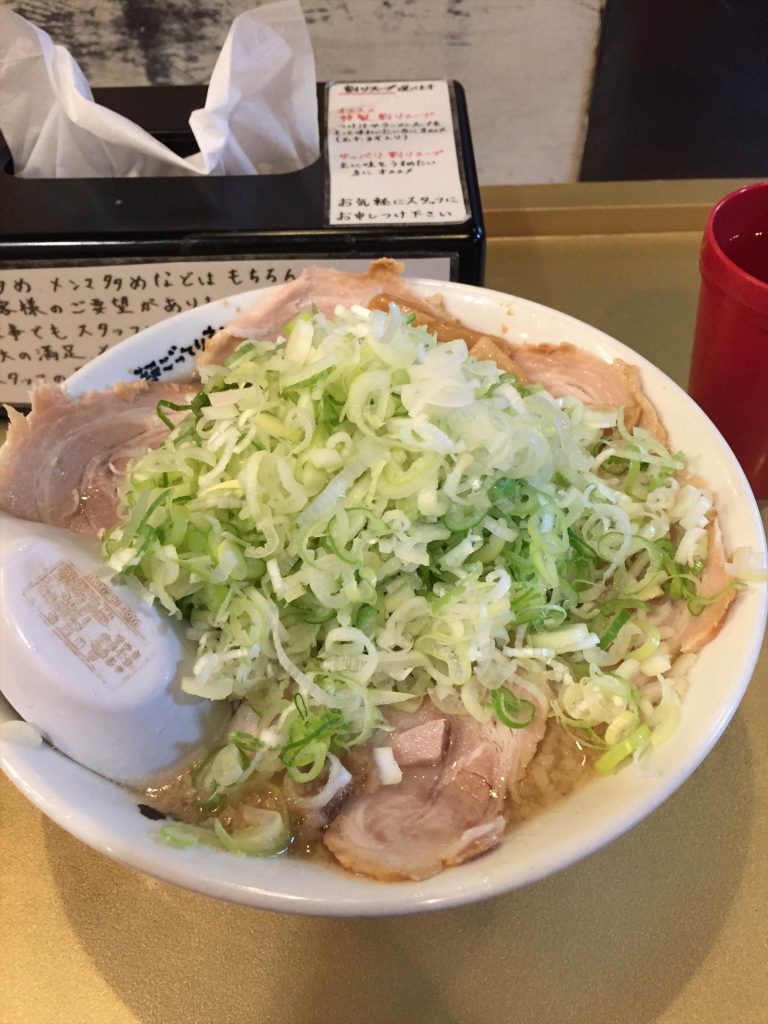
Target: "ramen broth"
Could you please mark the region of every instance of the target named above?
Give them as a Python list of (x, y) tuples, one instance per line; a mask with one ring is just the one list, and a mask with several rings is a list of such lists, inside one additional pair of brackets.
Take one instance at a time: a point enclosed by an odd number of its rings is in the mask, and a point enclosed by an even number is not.
[[(585, 745), (551, 719), (524, 778), (518, 782), (506, 804), (505, 813), (510, 826), (532, 819), (579, 789), (595, 776), (594, 763), (600, 751)], [(141, 792), (141, 805), (150, 807), (161, 815), (192, 824), (201, 824), (207, 816), (199, 811), (192, 769)], [(290, 811), (292, 841), (286, 852), (291, 855), (312, 859), (342, 870), (323, 842), (323, 834), (334, 813), (341, 809), (344, 797), (339, 797), (323, 813), (297, 814), (295, 808)], [(242, 827), (243, 806), (272, 810), (283, 810), (287, 804), (278, 780), (267, 784), (257, 783), (245, 791), (241, 800), (218, 815), (227, 827)], [(352, 772), (357, 793), (365, 788), (365, 759), (353, 752), (351, 758), (343, 758)]]

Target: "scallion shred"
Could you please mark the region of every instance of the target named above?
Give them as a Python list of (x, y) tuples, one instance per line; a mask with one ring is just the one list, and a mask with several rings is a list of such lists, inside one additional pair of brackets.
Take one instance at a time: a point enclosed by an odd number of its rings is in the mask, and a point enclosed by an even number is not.
[(495, 715), (501, 723), (513, 729), (523, 728), (533, 721), (535, 714), (535, 707), (532, 701), (524, 698), (519, 698), (508, 689), (504, 687), (494, 691), (492, 695), (492, 702)]

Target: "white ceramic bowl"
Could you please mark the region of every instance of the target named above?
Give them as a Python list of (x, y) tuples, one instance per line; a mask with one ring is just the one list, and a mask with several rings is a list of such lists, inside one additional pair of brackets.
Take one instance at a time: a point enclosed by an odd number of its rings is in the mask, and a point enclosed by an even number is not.
[[(651, 772), (637, 773), (631, 767), (611, 777), (595, 781), (532, 820), (514, 827), (496, 851), (420, 883), (378, 883), (297, 858), (254, 859), (233, 857), (208, 849), (177, 850), (156, 841), (157, 824), (140, 815), (134, 796), (46, 747), (28, 749), (3, 741), (0, 745), (0, 763), (13, 782), (47, 815), (82, 841), (123, 863), (169, 882), (213, 896), (261, 908), (297, 913), (346, 916), (408, 913), (472, 902), (539, 880), (595, 851), (639, 822), (678, 788), (708, 754), (736, 710), (753, 672), (766, 622), (766, 588), (761, 586), (739, 593), (719, 634), (703, 651), (694, 670), (679, 729), (667, 743), (652, 753)], [(568, 316), (529, 301), (478, 288), (421, 280), (412, 283), (420, 294), (442, 293), (448, 310), (474, 328), (522, 342), (571, 342), (608, 360), (618, 357), (638, 365), (647, 391), (664, 419), (675, 447), (688, 453), (692, 470), (706, 478), (716, 493), (725, 543), (730, 548), (744, 544), (764, 551), (765, 540), (756, 505), (741, 469), (716, 428), (680, 388), (646, 360), (603, 333)], [(76, 373), (66, 385), (71, 394), (110, 387), (117, 381), (134, 379), (133, 369), (161, 359), (171, 346), (188, 346), (208, 328), (219, 328), (270, 290), (266, 288), (190, 310), (146, 330), (109, 351)], [(192, 368), (189, 356), (164, 378), (181, 377)], [(12, 717), (7, 705), (0, 707), (0, 718)]]

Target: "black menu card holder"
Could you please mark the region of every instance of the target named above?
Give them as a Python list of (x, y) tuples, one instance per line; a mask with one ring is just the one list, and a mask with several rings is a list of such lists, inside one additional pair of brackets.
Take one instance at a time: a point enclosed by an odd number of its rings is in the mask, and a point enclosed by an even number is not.
[[(326, 132), (329, 86), (318, 83), (321, 158), (306, 168), (285, 175), (35, 179), (14, 177), (11, 155), (0, 135), (0, 401), (24, 406), (28, 388), (36, 380), (61, 380), (88, 359), (145, 325), (148, 300), (131, 291), (133, 282), (148, 280), (147, 269), (227, 267), (233, 294), (262, 284), (279, 283), (300, 273), (300, 262), (366, 260), (385, 256), (404, 260), (410, 274), (438, 276), (430, 271), (438, 260), (442, 277), (471, 284), (483, 284), (485, 242), (481, 206), (464, 93), (459, 83), (448, 83), (462, 201), (462, 222), (371, 223), (372, 211), (360, 212), (356, 205), (367, 200), (338, 198), (335, 221), (330, 212), (331, 167)], [(138, 123), (181, 156), (187, 156), (197, 149), (186, 121), (192, 109), (204, 105), (205, 88), (185, 87), (108, 88), (94, 91), (95, 100)], [(407, 166), (420, 161), (405, 158), (396, 144), (398, 126), (391, 123), (388, 140), (379, 146), (381, 171), (375, 159), (359, 159), (350, 174), (408, 174)], [(156, 320), (190, 306), (169, 287), (167, 296), (151, 313)], [(47, 270), (45, 302), (39, 296), (32, 271)], [(379, 176), (376, 203), (387, 203), (388, 178)], [(51, 318), (51, 309), (69, 317), (68, 333)], [(214, 279), (197, 273), (199, 302), (212, 297), (205, 294), (204, 281)], [(425, 157), (411, 145), (405, 157)], [(338, 204), (346, 202), (350, 212), (338, 214)], [(361, 157), (376, 157), (373, 148)], [(71, 317), (82, 311), (81, 323)], [(83, 268), (95, 268), (83, 278)]]

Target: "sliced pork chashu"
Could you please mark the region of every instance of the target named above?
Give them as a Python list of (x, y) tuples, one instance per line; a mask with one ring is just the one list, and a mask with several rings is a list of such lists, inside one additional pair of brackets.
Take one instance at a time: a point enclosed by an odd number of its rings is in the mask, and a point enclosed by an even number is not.
[(363, 273), (342, 272), (319, 266), (309, 267), (294, 281), (277, 288), (272, 294), (256, 302), (252, 308), (234, 319), (210, 339), (198, 361), (199, 366), (223, 362), (244, 339), (273, 341), (297, 314), (314, 306), (322, 313), (332, 316), (336, 306), (360, 305), (385, 311), (394, 303), (405, 312), (415, 315), (415, 323), (426, 328), (442, 342), (462, 338), (470, 348), (478, 347), (476, 354), (481, 359), (493, 359), (505, 370), (520, 373), (507, 342), (470, 329), (446, 312), (441, 297), (423, 298), (410, 289), (401, 277), (403, 265), (389, 259), (380, 259), (371, 264), (369, 270)]
[[(324, 842), (344, 868), (382, 880), (417, 880), (427, 878), (447, 867), (467, 861), (497, 846), (505, 832), (504, 805), (508, 791), (522, 777), (545, 730), (544, 716), (538, 713), (533, 724), (515, 731), (494, 721), (483, 724), (468, 716), (446, 716), (427, 699), (417, 715), (401, 716), (389, 741), (401, 760), (403, 780), (395, 785), (380, 785), (375, 768), (370, 769), (366, 790), (348, 801), (325, 833)], [(435, 763), (429, 763), (438, 752), (433, 741), (439, 735), (439, 755)], [(444, 721), (443, 730), (428, 723)]]
[(274, 340), (293, 316), (314, 306), (329, 317), (337, 306), (365, 305), (373, 309), (387, 310), (392, 302), (415, 317), (415, 323), (426, 328), (441, 342), (463, 338), (473, 355), (480, 359), (493, 359), (502, 370), (515, 373), (525, 383), (539, 383), (557, 396), (568, 394), (580, 398), (586, 405), (611, 408), (624, 407), (627, 429), (639, 425), (666, 443), (666, 435), (657, 414), (643, 392), (637, 369), (619, 360), (609, 363), (570, 344), (515, 345), (503, 338), (473, 330), (446, 312), (440, 297), (426, 299), (413, 292), (401, 278), (402, 265), (390, 259), (376, 260), (364, 274), (338, 271), (319, 266), (309, 267), (294, 281), (280, 287), (228, 324), (209, 340), (198, 362), (200, 366), (223, 362), (244, 339)]
[(672, 602), (665, 600), (661, 601), (653, 618), (661, 625), (671, 628), (672, 634), (669, 644), (674, 652), (693, 654), (701, 650), (719, 631), (729, 607), (736, 595), (733, 589), (725, 589), (734, 581), (725, 568), (726, 557), (718, 521), (714, 519), (708, 524), (708, 557), (697, 586), (697, 592), (700, 597), (709, 598), (722, 593), (718, 600), (704, 607), (700, 614), (694, 615), (688, 610), (687, 603), (683, 599)]
[(156, 413), (157, 402), (163, 398), (183, 405), (198, 388), (187, 384), (137, 382), (133, 384), (120, 384), (111, 392), (91, 392), (78, 399), (70, 398), (59, 386), (39, 384), (31, 392), (31, 411), (26, 417), (11, 409), (7, 439), (0, 449), (0, 509), (19, 518), (66, 528), (81, 534), (94, 535), (114, 522), (117, 516), (118, 492), (129, 459), (160, 445), (169, 432)]
[(513, 356), (526, 382), (540, 384), (556, 397), (568, 395), (575, 397), (588, 406), (603, 408), (623, 408), (626, 428), (631, 431), (636, 425), (645, 429), (663, 443), (667, 443), (666, 432), (655, 410), (644, 393), (637, 368), (618, 360), (610, 363), (569, 343), (555, 345), (549, 344), (513, 346)]
[(415, 294), (401, 279), (403, 265), (390, 259), (379, 259), (364, 273), (343, 272), (320, 266), (309, 267), (295, 280), (278, 288), (270, 295), (256, 302), (253, 307), (230, 322), (210, 339), (198, 361), (198, 365), (216, 364), (225, 360), (244, 339), (274, 341), (286, 324), (298, 314), (314, 306), (325, 315), (332, 316), (336, 306), (368, 305), (377, 296), (385, 292), (395, 301), (409, 308), (416, 306), (425, 313), (439, 319), (441, 310)]

